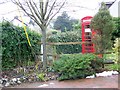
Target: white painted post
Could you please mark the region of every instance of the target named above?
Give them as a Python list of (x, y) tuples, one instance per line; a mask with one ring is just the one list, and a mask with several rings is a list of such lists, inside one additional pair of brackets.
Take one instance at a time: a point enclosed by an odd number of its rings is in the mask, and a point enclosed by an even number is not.
[(43, 44), (41, 44), (41, 55), (42, 53), (41, 58), (42, 63), (43, 61)]

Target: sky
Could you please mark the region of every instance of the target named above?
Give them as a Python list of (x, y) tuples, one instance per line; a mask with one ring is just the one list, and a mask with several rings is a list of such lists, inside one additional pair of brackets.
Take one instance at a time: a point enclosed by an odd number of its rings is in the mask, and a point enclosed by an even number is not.
[[(115, 0), (67, 0), (67, 2), (64, 7), (60, 12), (55, 18), (60, 15), (62, 15), (60, 14), (64, 11), (66, 11), (71, 18), (80, 19), (86, 16), (94, 16), (97, 12), (100, 6), (100, 4), (102, 1), (106, 2), (113, 1)], [(10, 21), (10, 20), (14, 19), (15, 16), (19, 16), (19, 14), (17, 6), (10, 2), (9, 2), (5, 4), (1, 4), (0, 5), (0, 20), (4, 19), (3, 18)], [(24, 21), (30, 21), (27, 19), (29, 19), (28, 17), (24, 17)], [(0, 3), (3, 1), (1, 0), (0, 0)]]

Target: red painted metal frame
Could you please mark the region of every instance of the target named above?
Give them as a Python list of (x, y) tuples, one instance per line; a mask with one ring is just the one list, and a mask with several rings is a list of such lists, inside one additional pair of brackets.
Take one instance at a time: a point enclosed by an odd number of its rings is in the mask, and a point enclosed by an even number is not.
[[(87, 17), (83, 17), (81, 20), (82, 30), (82, 42), (87, 42), (85, 41), (89, 39), (84, 38), (86, 37), (85, 32), (85, 27), (86, 25), (90, 25), (91, 21), (91, 19), (94, 17), (89, 16), (85, 16)], [(85, 53), (94, 53), (95, 51), (94, 44), (92, 42), (91, 46), (88, 45), (84, 43), (82, 45), (82, 51), (83, 55)], [(93, 35), (94, 37), (95, 31), (91, 29), (91, 34), (90, 38), (92, 39)], [(86, 45), (87, 45), (87, 46), (86, 47)], [(88, 49), (89, 49), (89, 50), (88, 51)]]

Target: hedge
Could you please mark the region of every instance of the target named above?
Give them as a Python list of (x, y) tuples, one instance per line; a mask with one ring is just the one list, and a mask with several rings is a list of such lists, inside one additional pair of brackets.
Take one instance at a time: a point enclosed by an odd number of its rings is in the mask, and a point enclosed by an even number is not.
[(6, 21), (3, 21), (1, 27), (2, 25), (2, 69), (4, 70), (8, 70), (13, 68), (19, 66), (27, 65), (29, 61), (33, 61), (35, 60), (34, 57), (35, 54), (40, 53), (40, 49), (41, 49), (39, 44), (38, 43), (41, 39), (41, 35), (37, 34), (39, 33), (34, 32), (27, 28), (27, 32), (30, 39), (30, 40), (32, 47), (30, 47), (26, 38), (26, 36), (24, 32), (24, 29), (21, 27), (15, 26), (10, 23)]
[[(81, 42), (81, 33), (78, 31), (73, 31), (69, 32), (65, 32), (54, 34), (48, 37), (48, 42)], [(81, 51), (81, 45), (78, 44), (74, 45), (70, 44), (72, 45), (56, 45), (56, 53), (59, 54), (67, 54), (80, 53)]]
[(58, 80), (65, 80), (69, 79), (86, 78), (88, 76), (92, 75), (101, 70), (102, 70), (103, 63), (103, 59), (102, 58), (98, 58), (96, 55), (92, 54), (73, 54), (71, 55), (61, 55), (60, 59), (54, 62), (53, 65), (53, 70), (59, 74)]

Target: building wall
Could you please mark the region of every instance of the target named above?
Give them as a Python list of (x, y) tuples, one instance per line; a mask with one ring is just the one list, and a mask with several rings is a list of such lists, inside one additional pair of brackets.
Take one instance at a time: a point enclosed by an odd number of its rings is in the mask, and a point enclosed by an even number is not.
[[(118, 11), (120, 13), (120, 9), (118, 9), (118, 6), (119, 6), (119, 8), (120, 8), (120, 0), (116, 0), (114, 3), (109, 9), (110, 10), (110, 13), (113, 17), (118, 17)], [(119, 4), (119, 5), (118, 4)], [(119, 15), (120, 15), (120, 14)]]
[(118, 17), (120, 17), (120, 0), (118, 3)]

